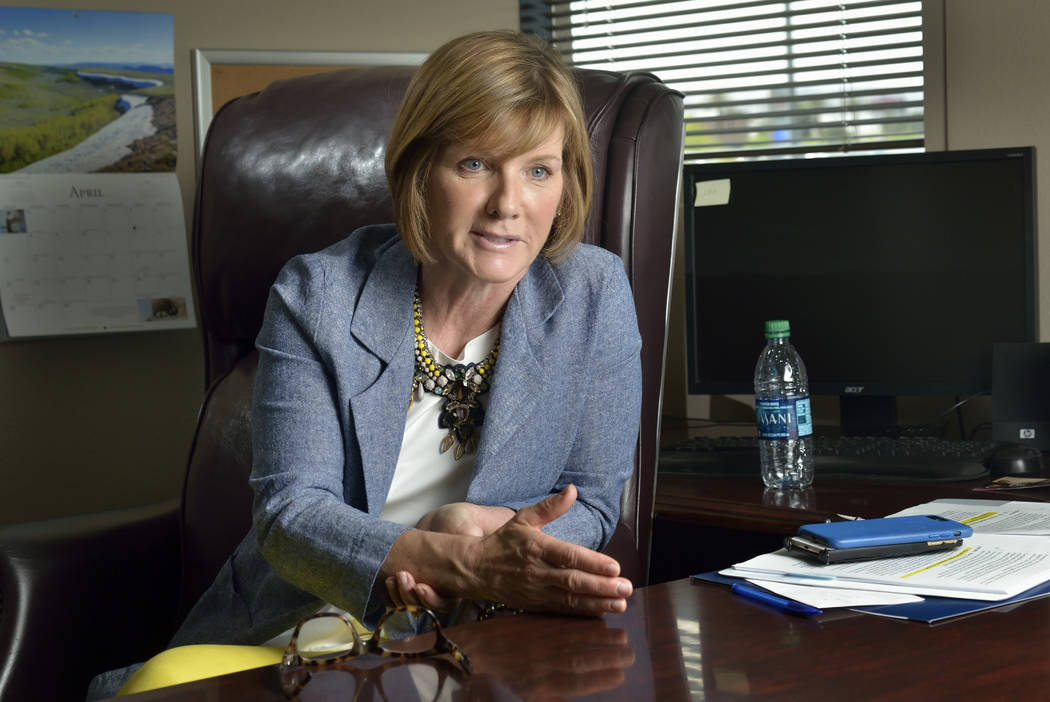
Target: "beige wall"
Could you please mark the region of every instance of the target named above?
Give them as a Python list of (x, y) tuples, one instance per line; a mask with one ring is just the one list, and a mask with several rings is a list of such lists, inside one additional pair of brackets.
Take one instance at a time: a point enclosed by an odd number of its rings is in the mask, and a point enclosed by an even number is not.
[[(0, 345), (0, 524), (148, 503), (177, 496), (203, 388), (201, 337), (195, 330), (9, 342)], [(192, 85), (190, 59), (191, 49), (265, 49), (331, 51), (430, 51), (451, 37), (474, 29), (518, 27), (517, 0), (445, 0), (438, 2), (399, 0), (86, 0), (76, 3), (77, 9), (168, 12), (174, 14), (179, 178), (188, 219), (192, 206), (194, 171)], [(2, 4), (41, 7), (70, 7), (74, 3), (7, 0)]]
[[(1037, 216), (1038, 278), (1040, 282), (1038, 327), (1041, 341), (1050, 341), (1050, 169), (1050, 55), (1050, 1), (1033, 0), (924, 0), (926, 119), (927, 148), (931, 150), (984, 148), (1035, 145), (1037, 157), (1037, 209), (1043, 216)], [(684, 337), (671, 339), (665, 388), (665, 415), (703, 417), (709, 416), (706, 396), (686, 395)], [(672, 311), (672, 319), (684, 326), (684, 303), (679, 302)], [(681, 275), (677, 276), (676, 300), (683, 299)], [(988, 402), (977, 403), (981, 412), (987, 412)]]
[(1039, 328), (1041, 341), (1050, 341), (1050, 168), (1050, 4), (1044, 0), (944, 0), (944, 82), (945, 122), (944, 135), (946, 148), (957, 149), (1032, 145), (1036, 147), (1037, 221), (1040, 293)]

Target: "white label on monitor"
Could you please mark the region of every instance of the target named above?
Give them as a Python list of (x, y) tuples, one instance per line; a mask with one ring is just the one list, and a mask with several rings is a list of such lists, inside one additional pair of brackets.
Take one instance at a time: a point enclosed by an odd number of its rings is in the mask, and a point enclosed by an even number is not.
[(729, 202), (731, 186), (731, 182), (728, 178), (727, 179), (704, 181), (696, 183), (696, 193), (694, 203), (694, 207), (710, 206), (717, 205), (725, 205)]
[(1036, 438), (1036, 430), (1033, 428), (1020, 428), (1019, 431), (1019, 439), (1025, 439), (1032, 440)]

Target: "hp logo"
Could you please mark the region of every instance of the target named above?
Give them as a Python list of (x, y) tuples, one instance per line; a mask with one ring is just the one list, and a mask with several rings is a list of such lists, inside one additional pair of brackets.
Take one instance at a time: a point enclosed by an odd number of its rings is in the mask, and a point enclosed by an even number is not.
[(1036, 430), (1033, 428), (1020, 428), (1019, 431), (1019, 439), (1026, 440), (1032, 440), (1036, 438)]

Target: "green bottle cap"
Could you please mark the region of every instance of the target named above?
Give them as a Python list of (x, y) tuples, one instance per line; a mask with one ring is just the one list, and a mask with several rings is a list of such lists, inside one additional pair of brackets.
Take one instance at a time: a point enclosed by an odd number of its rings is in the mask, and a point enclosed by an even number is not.
[(788, 320), (769, 320), (765, 322), (765, 338), (782, 338), (790, 336), (790, 324)]

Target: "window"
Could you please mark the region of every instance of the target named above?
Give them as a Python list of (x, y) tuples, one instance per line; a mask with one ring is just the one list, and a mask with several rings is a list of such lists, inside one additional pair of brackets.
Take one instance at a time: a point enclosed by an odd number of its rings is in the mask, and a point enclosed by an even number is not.
[(752, 0), (580, 0), (573, 2), (521, 0), (521, 29), (545, 36), (572, 66), (621, 71), (650, 71), (685, 95), (685, 160), (694, 161), (911, 150), (923, 149), (923, 71), (922, 2), (881, 0), (799, 0), (787, 2), (759, 2)]

